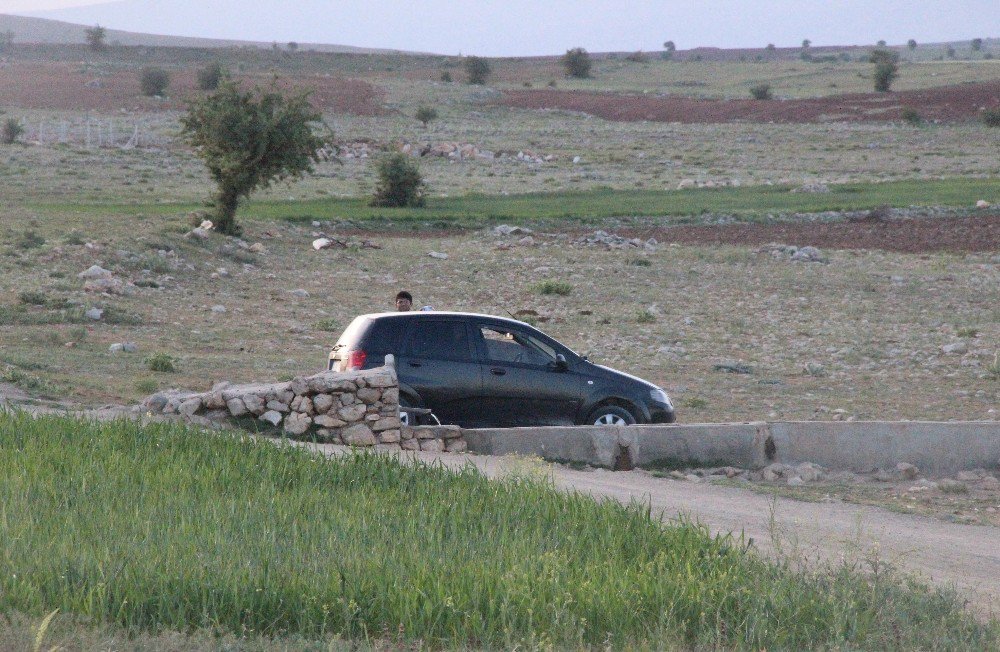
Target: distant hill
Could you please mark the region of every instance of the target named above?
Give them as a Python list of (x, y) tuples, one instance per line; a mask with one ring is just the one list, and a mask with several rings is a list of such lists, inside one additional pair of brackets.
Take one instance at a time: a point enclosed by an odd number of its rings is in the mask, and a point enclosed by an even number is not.
[[(12, 32), (14, 43), (69, 44), (85, 44), (85, 30), (93, 25), (84, 25), (48, 19), (0, 14), (0, 32)], [(214, 48), (248, 47), (271, 48), (272, 43), (148, 34), (108, 29), (106, 41), (109, 45)], [(326, 44), (298, 43), (299, 49), (322, 52), (363, 54), (397, 52), (393, 50)], [(287, 45), (282, 43), (282, 49)]]

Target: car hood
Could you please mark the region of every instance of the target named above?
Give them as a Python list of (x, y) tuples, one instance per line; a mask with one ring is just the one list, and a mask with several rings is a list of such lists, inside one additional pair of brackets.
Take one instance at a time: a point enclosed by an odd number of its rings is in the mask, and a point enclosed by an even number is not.
[(618, 379), (626, 379), (650, 389), (661, 389), (656, 385), (638, 377), (609, 367), (593, 363), (588, 361), (589, 365), (606, 377), (612, 377)]

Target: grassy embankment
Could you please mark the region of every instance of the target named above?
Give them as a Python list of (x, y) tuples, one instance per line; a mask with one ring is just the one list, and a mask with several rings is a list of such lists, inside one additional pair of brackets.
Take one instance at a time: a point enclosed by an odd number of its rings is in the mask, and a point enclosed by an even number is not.
[[(470, 195), (459, 197), (429, 198), (425, 208), (390, 209), (370, 207), (367, 198), (327, 199), (300, 201), (249, 201), (240, 210), (240, 217), (299, 221), (318, 220), (351, 221), (362, 227), (393, 225), (400, 227), (476, 228), (502, 222), (513, 223), (551, 222), (571, 219), (580, 224), (592, 224), (613, 218), (665, 218), (664, 223), (697, 223), (702, 215), (729, 215), (748, 220), (761, 220), (773, 215), (830, 211), (866, 210), (885, 205), (896, 207), (923, 206), (970, 207), (979, 199), (997, 201), (997, 179), (947, 179), (830, 186), (830, 193), (792, 193), (787, 186), (761, 186), (664, 191), (644, 190), (606, 190), (509, 195)], [(27, 204), (27, 208), (42, 214), (167, 214), (205, 209), (204, 204), (130, 204), (108, 203), (59, 204), (38, 202)]]
[(527, 477), (491, 482), (472, 470), (457, 472), (367, 455), (328, 460), (303, 451), (245, 438), (206, 435), (174, 426), (83, 422), (53, 417), (34, 419), (18, 414), (0, 416), (0, 612), (21, 622), (61, 610), (45, 644), (57, 644), (82, 628), (107, 627), (137, 635), (171, 631), (315, 641), (393, 639), (421, 645), (496, 649), (516, 646), (783, 649), (990, 649), (1000, 644), (998, 623), (982, 623), (963, 611), (956, 598), (901, 579), (877, 564), (874, 573), (859, 572), (864, 560), (803, 572), (793, 561), (771, 563), (732, 537), (711, 538), (704, 529), (687, 523), (664, 525), (643, 508), (556, 492), (548, 483)]

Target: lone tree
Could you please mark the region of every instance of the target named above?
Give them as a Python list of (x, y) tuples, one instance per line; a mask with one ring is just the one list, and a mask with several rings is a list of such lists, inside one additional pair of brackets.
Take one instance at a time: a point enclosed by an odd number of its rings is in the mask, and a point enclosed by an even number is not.
[(917, 41), (914, 39), (909, 39), (907, 42), (907, 48), (911, 51), (915, 50), (917, 46)]
[(662, 53), (662, 57), (664, 60), (668, 60), (672, 59), (676, 50), (676, 45), (671, 39), (663, 43), (664, 52)]
[(971, 42), (971, 47), (972, 51), (979, 52), (982, 48), (983, 42), (983, 38), (974, 38)]
[(811, 47), (811, 40), (809, 39), (804, 39), (801, 44), (803, 49), (807, 49)]
[(310, 105), (307, 94), (287, 97), (275, 92), (265, 92), (259, 89), (243, 92), (234, 82), (223, 82), (217, 91), (191, 104), (188, 114), (181, 118), (183, 133), (204, 161), (218, 188), (215, 205), (215, 228), (223, 234), (238, 235), (243, 231), (234, 219), (239, 202), (257, 188), (266, 187), (275, 181), (287, 178), (297, 178), (311, 171), (325, 140), (313, 133), (312, 125), (321, 120), (321, 115)]
[(7, 144), (11, 144), (15, 143), (24, 131), (24, 129), (19, 120), (13, 117), (10, 117), (5, 120), (0, 128), (0, 142)]
[(85, 35), (86, 41), (90, 49), (96, 51), (102, 51), (106, 49), (106, 29), (98, 24), (93, 27), (85, 29)]
[(565, 55), (561, 58), (561, 62), (565, 69), (568, 76), (576, 78), (589, 78), (592, 64), (588, 51), (581, 47), (577, 47), (566, 51)]
[(371, 205), (375, 207), (423, 207), (425, 203), (425, 191), (423, 179), (416, 164), (409, 159), (405, 154), (395, 153), (381, 159), (377, 165), (378, 180)]
[(209, 91), (216, 90), (227, 74), (221, 63), (216, 61), (207, 64), (197, 72), (197, 83), (199, 89)]
[(156, 67), (144, 67), (140, 72), (140, 83), (142, 94), (151, 97), (164, 95), (169, 84), (170, 78), (169, 73), (162, 68)]
[(468, 76), (468, 84), (481, 85), (485, 84), (487, 79), (492, 72), (491, 67), (487, 59), (475, 56), (469, 56), (464, 61), (465, 70)]
[(872, 51), (869, 56), (869, 61), (875, 64), (874, 79), (874, 88), (876, 92), (888, 92), (893, 82), (898, 76), (898, 62), (899, 56), (897, 52), (890, 50), (881, 48)]
[(425, 129), (430, 121), (437, 119), (438, 115), (437, 111), (433, 107), (425, 106), (421, 106), (416, 110), (415, 116), (418, 121), (422, 122)]

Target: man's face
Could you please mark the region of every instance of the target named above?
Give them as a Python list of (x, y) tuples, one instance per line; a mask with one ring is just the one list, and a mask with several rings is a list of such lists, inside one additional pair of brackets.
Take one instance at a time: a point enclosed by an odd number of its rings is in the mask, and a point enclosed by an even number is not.
[(397, 311), (410, 311), (413, 303), (409, 299), (402, 297), (395, 299), (395, 306)]

